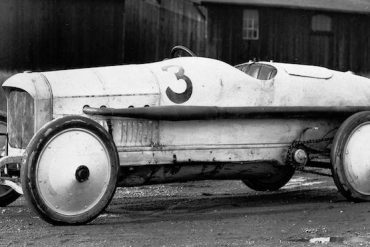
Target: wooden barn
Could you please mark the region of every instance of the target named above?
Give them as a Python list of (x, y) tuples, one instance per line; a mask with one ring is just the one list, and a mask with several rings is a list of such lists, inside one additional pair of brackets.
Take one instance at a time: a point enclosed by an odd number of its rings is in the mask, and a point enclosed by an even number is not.
[(126, 24), (125, 47), (125, 63), (137, 63), (157, 61), (168, 57), (170, 50), (173, 46), (181, 44), (188, 47), (200, 55), (205, 55), (206, 43), (206, 18), (205, 9), (197, 4), (190, 0), (126, 0)]
[(83, 67), (123, 63), (124, 51), (125, 17), (125, 0), (119, 0), (4, 0), (0, 0), (0, 68), (10, 70), (38, 70)]
[(250, 60), (272, 60), (282, 62), (319, 65), (344, 71), (349, 70), (357, 72), (370, 72), (370, 0), (240, 0), (199, 0), (200, 4), (207, 8), (207, 48), (206, 55), (223, 60), (232, 64), (236, 64)]
[(98, 66), (127, 63), (140, 63), (160, 60), (168, 57), (169, 51), (174, 45), (181, 44), (188, 46), (200, 55), (205, 55), (206, 45), (206, 16), (203, 8), (191, 0), (54, 0), (0, 0), (0, 69), (15, 70), (42, 70)]
[(201, 56), (217, 58), (233, 64), (244, 62), (253, 59), (319, 65), (341, 70), (351, 70), (357, 72), (370, 72), (370, 0), (206, 0), (34, 0), (0, 0), (0, 69), (17, 70), (42, 70), (98, 66), (127, 63), (141, 63), (161, 60), (167, 57), (170, 49), (175, 45), (180, 44), (187, 46)]

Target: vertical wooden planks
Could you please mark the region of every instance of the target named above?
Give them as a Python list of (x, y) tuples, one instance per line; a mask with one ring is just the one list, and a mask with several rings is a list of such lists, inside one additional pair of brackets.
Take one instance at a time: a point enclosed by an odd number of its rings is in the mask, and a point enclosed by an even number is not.
[(115, 64), (123, 62), (124, 32), (124, 0), (75, 0), (1, 0), (0, 5), (0, 29), (1, 33), (0, 44), (0, 69), (15, 69), (38, 70), (82, 67)]
[[(199, 55), (205, 55), (206, 31), (206, 20), (202, 18), (201, 14), (195, 5), (190, 0), (126, 0), (126, 8), (128, 11), (126, 17), (125, 57), (125, 62), (130, 63), (153, 62), (168, 57), (170, 50), (174, 45), (183, 45), (187, 46)], [(139, 42), (141, 47), (136, 47)]]
[[(352, 13), (340, 13), (297, 9), (262, 7), (252, 5), (238, 6), (226, 4), (208, 4), (207, 33), (208, 37), (207, 46), (207, 56), (223, 60), (234, 65), (251, 60), (272, 60), (280, 62), (319, 65), (344, 71), (349, 70), (357, 72), (370, 72), (370, 15)], [(242, 13), (243, 9), (255, 9), (259, 10), (260, 36), (259, 40), (242, 40)], [(311, 17), (317, 14), (328, 15), (332, 20), (333, 30), (327, 33), (313, 32), (311, 28)]]

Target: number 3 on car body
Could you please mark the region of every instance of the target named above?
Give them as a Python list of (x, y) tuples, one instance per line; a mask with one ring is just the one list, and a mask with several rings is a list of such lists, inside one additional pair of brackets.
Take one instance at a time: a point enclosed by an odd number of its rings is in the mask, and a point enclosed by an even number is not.
[(177, 80), (184, 80), (186, 84), (186, 90), (182, 93), (178, 93), (174, 92), (169, 86), (166, 90), (166, 94), (169, 99), (173, 102), (177, 104), (181, 104), (187, 102), (190, 98), (192, 94), (193, 90), (193, 87), (191, 79), (187, 76), (185, 75), (185, 71), (183, 67), (175, 65), (170, 65), (162, 68), (163, 71), (169, 72), (169, 68), (177, 68), (178, 70), (175, 74)]

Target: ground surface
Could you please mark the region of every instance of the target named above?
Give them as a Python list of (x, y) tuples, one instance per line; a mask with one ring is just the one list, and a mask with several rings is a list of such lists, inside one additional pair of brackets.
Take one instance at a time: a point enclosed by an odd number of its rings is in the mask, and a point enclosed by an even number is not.
[(297, 173), (290, 183), (279, 192), (255, 192), (248, 189), (239, 181), (207, 181), (134, 188), (120, 188), (106, 212), (89, 225), (73, 227), (55, 227), (45, 223), (29, 210), (23, 198), (5, 208), (0, 208), (0, 246), (370, 246), (370, 203), (349, 203), (337, 191), (331, 178), (302, 173)]

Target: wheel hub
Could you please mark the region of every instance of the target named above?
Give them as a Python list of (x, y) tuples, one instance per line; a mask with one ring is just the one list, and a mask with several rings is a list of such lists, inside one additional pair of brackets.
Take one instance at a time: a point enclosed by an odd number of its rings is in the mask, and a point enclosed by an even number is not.
[(77, 181), (81, 183), (82, 183), (86, 181), (87, 181), (90, 175), (90, 171), (89, 171), (88, 167), (84, 166), (79, 166), (76, 170), (75, 176)]

